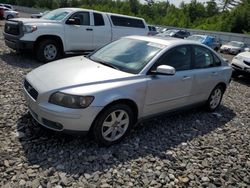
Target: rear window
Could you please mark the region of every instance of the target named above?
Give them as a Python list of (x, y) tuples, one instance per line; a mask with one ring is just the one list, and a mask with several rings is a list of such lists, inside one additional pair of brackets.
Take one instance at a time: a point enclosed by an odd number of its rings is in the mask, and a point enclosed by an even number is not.
[(145, 26), (142, 20), (134, 18), (129, 18), (118, 16), (111, 16), (111, 19), (113, 23), (113, 25), (118, 26), (129, 27), (144, 28), (145, 28)]
[(105, 25), (104, 22), (104, 20), (102, 14), (96, 13), (94, 13), (94, 18), (95, 26), (101, 26)]

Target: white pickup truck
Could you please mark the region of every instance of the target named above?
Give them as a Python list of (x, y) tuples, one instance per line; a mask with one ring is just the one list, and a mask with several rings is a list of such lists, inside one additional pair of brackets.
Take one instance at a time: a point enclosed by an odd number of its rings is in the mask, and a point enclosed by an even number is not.
[(11, 48), (18, 51), (29, 50), (34, 50), (39, 61), (48, 62), (60, 58), (63, 53), (75, 53), (92, 51), (112, 41), (124, 36), (133, 35), (148, 35), (148, 27), (144, 20), (145, 19), (117, 14), (100, 12), (92, 10), (76, 8), (61, 8), (50, 12), (39, 19), (23, 18), (12, 19), (12, 20), (6, 22), (4, 32), (4, 36), (6, 45)]

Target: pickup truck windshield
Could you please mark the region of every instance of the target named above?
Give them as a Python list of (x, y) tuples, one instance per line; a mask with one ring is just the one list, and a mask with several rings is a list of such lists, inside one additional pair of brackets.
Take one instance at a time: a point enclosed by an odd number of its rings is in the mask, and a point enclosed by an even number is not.
[(49, 12), (40, 18), (42, 19), (51, 20), (55, 20), (59, 21), (65, 18), (70, 12), (71, 11), (67, 11), (64, 9), (59, 9)]
[(123, 38), (109, 44), (100, 49), (93, 54), (89, 56), (90, 59), (94, 61), (119, 70), (130, 73), (134, 74), (138, 74), (147, 64), (152, 58), (164, 48), (165, 48), (165, 45), (163, 45), (151, 42), (140, 40), (125, 38)]

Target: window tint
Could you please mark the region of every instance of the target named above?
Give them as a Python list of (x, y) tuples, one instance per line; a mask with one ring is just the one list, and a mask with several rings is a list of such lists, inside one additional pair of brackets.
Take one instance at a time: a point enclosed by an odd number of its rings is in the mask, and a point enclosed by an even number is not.
[(177, 70), (175, 71), (189, 70), (191, 67), (191, 51), (189, 46), (179, 46), (181, 47), (177, 47), (169, 52), (168, 52), (159, 59), (154, 66), (153, 69), (154, 70), (160, 65), (168, 65), (173, 67)]
[(145, 26), (142, 20), (133, 18), (129, 18), (118, 16), (111, 16), (111, 19), (113, 23), (113, 25), (118, 26), (129, 27), (144, 28), (145, 28)]
[(214, 66), (221, 66), (221, 60), (215, 55), (213, 55), (214, 59)]
[(87, 12), (80, 12), (78, 13), (77, 13), (71, 16), (70, 18), (77, 19), (79, 19), (79, 24), (76, 25), (90, 25), (90, 20), (89, 13)]
[(104, 22), (104, 20), (102, 14), (96, 13), (94, 13), (94, 18), (95, 26), (101, 26), (105, 25)]
[(212, 67), (214, 66), (213, 62), (214, 62), (213, 56), (209, 50), (205, 48), (197, 46), (195, 46), (194, 49), (194, 59), (195, 57), (194, 67), (195, 69), (206, 68)]

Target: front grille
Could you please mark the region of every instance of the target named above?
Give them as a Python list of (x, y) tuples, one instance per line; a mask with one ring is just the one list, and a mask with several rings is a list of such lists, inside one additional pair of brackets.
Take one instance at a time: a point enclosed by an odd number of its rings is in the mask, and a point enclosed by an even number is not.
[(247, 65), (250, 66), (250, 62), (244, 60), (243, 62)]
[(238, 69), (243, 69), (241, 67), (234, 64), (232, 64), (232, 67), (234, 67)]
[(50, 128), (60, 131), (63, 129), (63, 125), (59, 124), (61, 123), (54, 122), (44, 118), (42, 118), (42, 121), (44, 125)]
[(38, 94), (38, 93), (29, 83), (25, 78), (24, 85), (24, 86), (26, 90), (34, 100), (37, 100)]
[(8, 34), (15, 35), (17, 36), (20, 35), (20, 27), (18, 22), (10, 21), (6, 22), (5, 25), (4, 32)]

